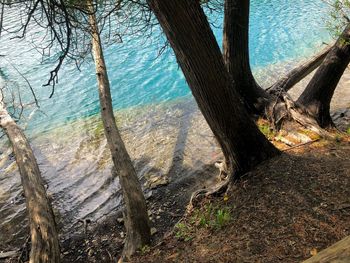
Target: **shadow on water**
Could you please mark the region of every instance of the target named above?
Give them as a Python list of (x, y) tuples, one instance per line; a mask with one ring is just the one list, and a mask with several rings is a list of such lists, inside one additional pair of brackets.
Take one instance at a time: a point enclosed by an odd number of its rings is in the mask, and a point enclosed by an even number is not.
[(192, 111), (186, 111), (188, 112), (184, 112), (184, 117), (179, 120), (179, 124), (178, 133), (173, 152), (173, 156), (169, 171), (168, 173), (169, 177), (172, 177), (178, 173), (180, 172), (183, 167), (184, 158), (186, 141), (191, 127), (191, 120), (192, 122), (194, 112)]
[[(31, 139), (31, 143), (50, 196), (53, 201), (53, 206), (62, 238), (66, 240), (72, 232), (81, 232), (83, 227), (81, 221), (88, 218), (94, 223), (101, 222), (106, 216), (120, 208), (122, 198), (118, 179), (111, 174), (112, 164), (109, 151), (97, 116), (65, 125), (47, 133)], [(158, 187), (160, 191), (172, 192), (181, 185), (187, 185), (196, 181), (191, 178), (208, 163), (212, 163), (212, 157), (216, 147), (207, 125), (204, 124), (195, 104), (192, 100), (185, 100), (170, 104), (158, 106), (134, 112), (117, 113), (123, 138), (134, 164), (137, 173), (144, 186), (149, 175), (159, 175), (170, 179), (170, 183), (165, 187)], [(8, 169), (15, 166), (12, 159), (1, 167), (0, 206), (0, 242), (0, 251), (22, 246), (28, 230), (25, 210), (24, 199), (21, 195), (22, 191), (19, 174), (16, 168)], [(180, 187), (177, 191), (185, 190)]]

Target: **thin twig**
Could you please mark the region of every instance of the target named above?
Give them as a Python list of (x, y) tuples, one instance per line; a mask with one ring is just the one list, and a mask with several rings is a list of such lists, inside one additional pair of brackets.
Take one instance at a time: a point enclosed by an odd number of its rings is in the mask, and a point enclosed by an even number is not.
[(320, 138), (310, 141), (300, 144), (293, 146), (287, 149), (282, 150), (283, 152), (287, 151), (300, 147), (310, 144), (311, 144), (320, 140)]
[(15, 70), (26, 82), (28, 86), (29, 87), (35, 102), (36, 106), (39, 108), (40, 108), (36, 95), (32, 86), (27, 78), (18, 70), (16, 66), (12, 65), (14, 64), (12, 63), (5, 57), (5, 61), (6, 59), (7, 61)]

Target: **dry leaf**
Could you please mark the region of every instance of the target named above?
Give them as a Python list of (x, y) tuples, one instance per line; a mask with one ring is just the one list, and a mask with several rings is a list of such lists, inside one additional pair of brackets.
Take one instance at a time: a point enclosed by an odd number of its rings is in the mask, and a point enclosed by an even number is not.
[(314, 256), (318, 253), (316, 248), (313, 248), (310, 252), (311, 255)]

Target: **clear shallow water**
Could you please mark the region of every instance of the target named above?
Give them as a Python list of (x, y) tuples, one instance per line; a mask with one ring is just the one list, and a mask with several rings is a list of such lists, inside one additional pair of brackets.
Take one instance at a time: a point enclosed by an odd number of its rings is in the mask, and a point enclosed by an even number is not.
[[(43, 114), (37, 110), (28, 123), (27, 133), (30, 138), (42, 172), (48, 184), (48, 190), (55, 200), (54, 205), (60, 216), (60, 222), (66, 231), (77, 223), (77, 219), (89, 217), (96, 220), (116, 208), (120, 202), (120, 194), (118, 190), (118, 179), (112, 178), (110, 174), (111, 164), (102, 131), (95, 115), (99, 108), (94, 66), (90, 63), (84, 64), (80, 73), (73, 65), (67, 64), (60, 73), (59, 83), (56, 87), (56, 93), (52, 99), (48, 99), (51, 89), (47, 87), (42, 87), (54, 65), (48, 61), (42, 62), (40, 54), (31, 47), (30, 40), (19, 42), (9, 39), (9, 35), (4, 34), (0, 39), (0, 54), (6, 55), (7, 60), (0, 56), (1, 76), (16, 85), (30, 98), (25, 82), (9, 64), (9, 59), (26, 76), (34, 88), (38, 96)], [(142, 177), (156, 169), (165, 175), (169, 170), (170, 158), (185, 145), (175, 146), (176, 132), (185, 123), (185, 127), (192, 127), (189, 118), (195, 107), (188, 109), (175, 106), (168, 107), (163, 105), (176, 104), (176, 100), (190, 98), (190, 91), (171, 51), (167, 51), (157, 58), (159, 48), (162, 44), (157, 38), (145, 40), (142, 36), (125, 39), (123, 44), (108, 47), (105, 51), (115, 108), (122, 124), (122, 132), (140, 177)], [(312, 54), (322, 43), (331, 40), (322, 22), (327, 13), (321, 1), (297, 0), (292, 2), (285, 0), (253, 0), (251, 11), (251, 62), (254, 69), (265, 67), (297, 59)], [(24, 227), (24, 207), (19, 177), (6, 146), (0, 146), (1, 156), (3, 163), (0, 167), (0, 240), (2, 244), (23, 235)], [(193, 151), (214, 154), (216, 150), (209, 133), (206, 133), (201, 145), (189, 142)], [(195, 154), (190, 166), (197, 169), (213, 160)], [(5, 20), (6, 26), (11, 27), (16, 19), (10, 15)], [(220, 28), (213, 28), (220, 44), (222, 39)]]

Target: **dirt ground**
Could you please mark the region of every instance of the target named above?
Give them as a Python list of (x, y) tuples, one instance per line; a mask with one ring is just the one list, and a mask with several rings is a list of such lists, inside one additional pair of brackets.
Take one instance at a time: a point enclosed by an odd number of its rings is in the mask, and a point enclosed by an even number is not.
[[(186, 216), (181, 228), (177, 228), (156, 247), (142, 252), (131, 262), (299, 262), (310, 257), (314, 254), (350, 234), (350, 139), (348, 135), (333, 141), (321, 141), (285, 152), (280, 156), (262, 164), (256, 169), (248, 174), (227, 192), (227, 195), (207, 198), (200, 203), (196, 211)], [(200, 220), (208, 211), (208, 205), (229, 210), (228, 222), (219, 229), (201, 224)]]

